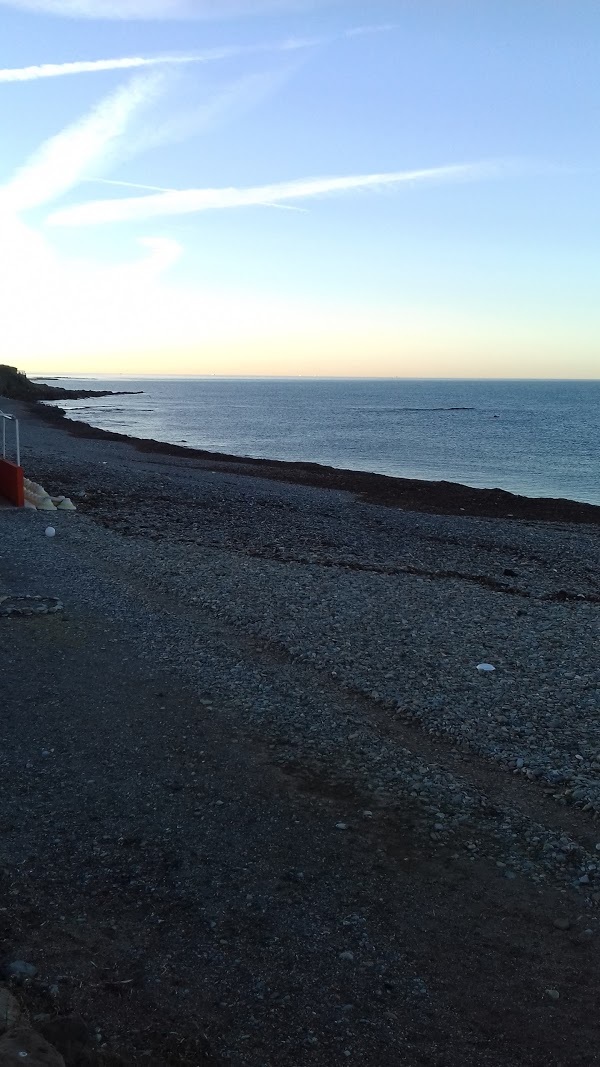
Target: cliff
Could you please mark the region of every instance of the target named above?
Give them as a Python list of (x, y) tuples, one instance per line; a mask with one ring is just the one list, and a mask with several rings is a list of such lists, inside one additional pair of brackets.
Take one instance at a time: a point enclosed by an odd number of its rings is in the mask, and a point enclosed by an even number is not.
[(81, 399), (114, 395), (133, 395), (125, 391), (68, 389), (34, 382), (16, 368), (0, 364), (0, 397), (5, 397), (12, 400), (31, 401)]

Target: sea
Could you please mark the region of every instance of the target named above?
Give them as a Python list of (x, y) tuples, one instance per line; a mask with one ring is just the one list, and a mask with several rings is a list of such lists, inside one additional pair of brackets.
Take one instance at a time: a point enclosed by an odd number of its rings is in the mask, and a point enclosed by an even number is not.
[(138, 395), (60, 402), (69, 417), (110, 431), (234, 455), (296, 461), (311, 461), (336, 467), (411, 478), (459, 482), (473, 487), (500, 488), (531, 497), (561, 497), (600, 505), (600, 381), (250, 378), (111, 378), (92, 377), (36, 379), (69, 388), (142, 390)]

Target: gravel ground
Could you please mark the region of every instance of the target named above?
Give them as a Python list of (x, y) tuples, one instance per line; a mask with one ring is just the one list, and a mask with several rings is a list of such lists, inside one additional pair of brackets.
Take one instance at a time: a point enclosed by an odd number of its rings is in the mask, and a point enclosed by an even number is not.
[[(121, 443), (70, 438), (62, 429), (29, 420), (24, 428), (26, 474), (77, 501), (77, 514), (0, 511), (0, 594), (59, 597), (66, 611), (43, 618), (0, 618), (3, 673), (21, 679), (9, 692), (0, 739), (0, 880), (4, 885), (6, 959), (30, 959), (40, 973), (20, 994), (42, 1028), (71, 1010), (86, 1016), (91, 1044), (130, 1063), (203, 1063), (205, 1054), (231, 1064), (533, 1064), (599, 1064), (595, 1020), (600, 874), (599, 527), (420, 514), (360, 503), (348, 494), (220, 473), (197, 461), (142, 456)], [(476, 670), (482, 660), (497, 668), (488, 674)], [(50, 520), (58, 535), (43, 537)]]

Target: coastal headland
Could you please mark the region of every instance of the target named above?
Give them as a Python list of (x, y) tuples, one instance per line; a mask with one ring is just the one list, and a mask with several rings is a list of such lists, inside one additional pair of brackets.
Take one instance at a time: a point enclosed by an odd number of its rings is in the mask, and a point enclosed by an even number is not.
[(29, 397), (0, 404), (21, 419), (24, 473), (78, 504), (74, 514), (0, 508), (0, 596), (58, 598), (64, 609), (50, 614), (0, 616), (4, 700), (0, 720), (0, 921), (4, 983), (29, 1021), (63, 1055), (66, 1066), (152, 1064), (318, 1067), (357, 1062), (369, 1067), (538, 1067), (597, 1063), (598, 946), (600, 935), (600, 666), (598, 662), (600, 508), (568, 501), (544, 501), (441, 483), (417, 483), (307, 465), (224, 457), (120, 437), (71, 422)]
[(16, 368), (6, 365), (0, 364), (0, 397), (21, 401), (37, 402), (76, 399), (83, 399), (116, 395), (136, 395), (130, 391), (92, 390), (82, 389), (70, 389), (59, 386), (53, 386), (32, 380)]

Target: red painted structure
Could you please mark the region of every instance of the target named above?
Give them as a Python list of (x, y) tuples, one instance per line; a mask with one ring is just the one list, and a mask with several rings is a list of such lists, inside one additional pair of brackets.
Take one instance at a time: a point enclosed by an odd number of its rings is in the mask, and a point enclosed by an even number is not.
[(24, 497), (23, 468), (5, 459), (0, 458), (0, 496), (4, 497), (17, 506), (24, 507)]

